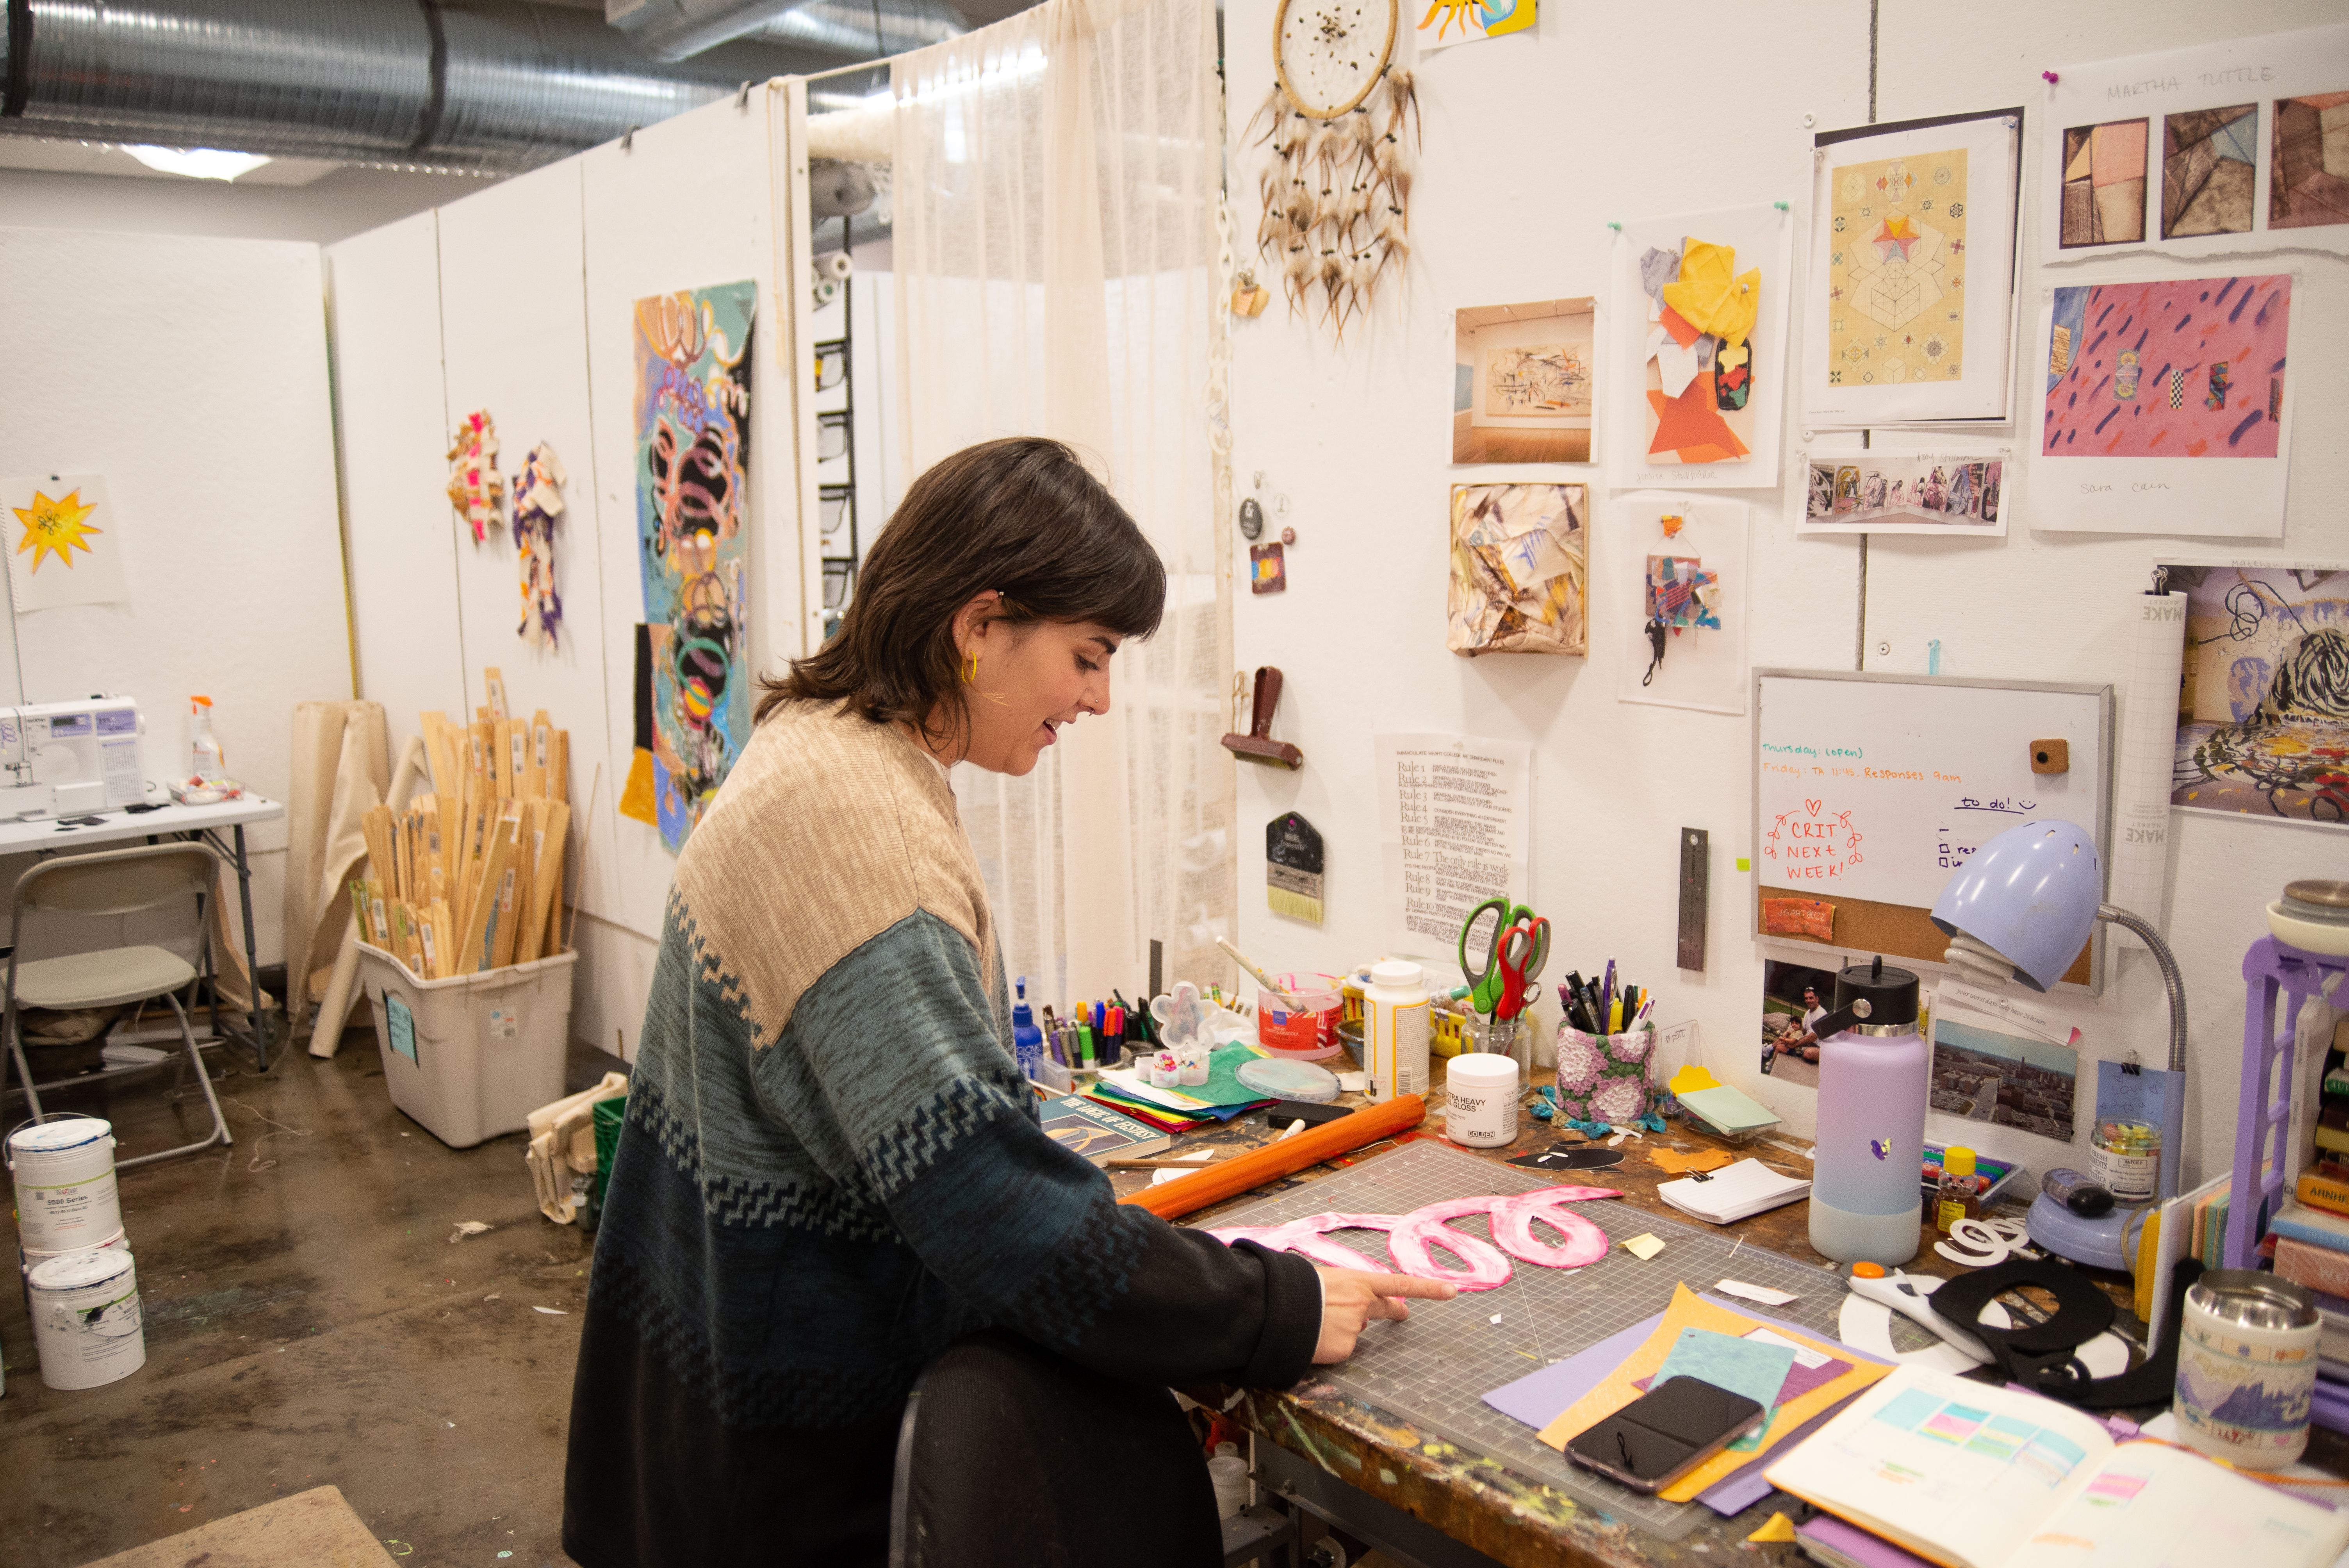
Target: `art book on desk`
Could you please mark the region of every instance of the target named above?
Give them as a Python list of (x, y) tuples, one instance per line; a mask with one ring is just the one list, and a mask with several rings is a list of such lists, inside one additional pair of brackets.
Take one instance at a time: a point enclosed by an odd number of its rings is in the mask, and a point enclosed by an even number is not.
[(1146, 1157), (1169, 1148), (1173, 1139), (1142, 1123), (1079, 1096), (1062, 1096), (1043, 1103), (1040, 1113), (1046, 1135), (1099, 1165), (1112, 1158), (1127, 1159)]
[(1859, 1396), (1845, 1411), (1767, 1470), (1770, 1482), (1944, 1568), (2052, 1568), (2056, 1565), (2258, 1563), (2276, 1568), (2328, 1568), (2349, 1542), (2349, 1518), (2231, 1473), (2189, 1451), (2158, 1441), (2116, 1444), (2100, 1422), (2050, 1399), (1906, 1367)]

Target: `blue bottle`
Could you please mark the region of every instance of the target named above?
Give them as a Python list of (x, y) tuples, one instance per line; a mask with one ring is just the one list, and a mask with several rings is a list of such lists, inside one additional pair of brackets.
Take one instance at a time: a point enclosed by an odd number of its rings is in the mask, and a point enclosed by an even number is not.
[(1021, 1074), (1031, 1079), (1039, 1078), (1044, 1056), (1042, 1033), (1034, 1022), (1031, 1009), (1025, 997), (1025, 980), (1023, 975), (1017, 982), (1018, 999), (1013, 1009), (1015, 1057)]

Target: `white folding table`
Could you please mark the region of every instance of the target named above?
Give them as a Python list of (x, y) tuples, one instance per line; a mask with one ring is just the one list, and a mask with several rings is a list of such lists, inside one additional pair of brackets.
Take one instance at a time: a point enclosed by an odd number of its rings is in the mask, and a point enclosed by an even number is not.
[[(221, 1025), (216, 972), (207, 964), (207, 978), (212, 981), (211, 1024), (214, 1034), (240, 1038), (254, 1050), (257, 1071), (268, 1070), (269, 1025), (259, 993), (249, 866), (244, 830), (246, 824), (282, 818), (286, 812), (284, 804), (247, 792), (239, 799), (204, 805), (181, 805), (171, 800), (166, 789), (150, 782), (146, 803), (70, 818), (0, 820), (0, 855), (24, 853), (73, 853), (126, 841), (202, 840), (233, 863), (237, 878), (247, 971), (254, 990), (250, 1032), (240, 1034)], [(221, 830), (227, 830), (231, 842), (222, 842)]]

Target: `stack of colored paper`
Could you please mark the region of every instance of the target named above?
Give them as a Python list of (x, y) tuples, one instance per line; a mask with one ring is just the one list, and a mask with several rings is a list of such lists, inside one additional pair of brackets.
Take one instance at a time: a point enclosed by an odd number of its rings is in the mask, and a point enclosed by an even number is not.
[(1107, 1069), (1084, 1093), (1089, 1099), (1169, 1132), (1185, 1132), (1211, 1122), (1226, 1122), (1251, 1110), (1276, 1103), (1240, 1085), (1236, 1076), (1238, 1067), (1265, 1054), (1240, 1042), (1217, 1046), (1211, 1054), (1209, 1079), (1203, 1085), (1163, 1088), (1150, 1084), (1139, 1069)]

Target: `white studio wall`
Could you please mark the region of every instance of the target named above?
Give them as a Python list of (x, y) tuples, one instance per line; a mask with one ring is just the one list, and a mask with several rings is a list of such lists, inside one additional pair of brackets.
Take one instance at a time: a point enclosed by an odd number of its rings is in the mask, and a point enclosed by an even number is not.
[[(211, 695), (230, 773), (267, 797), (284, 800), (289, 786), (290, 716), (296, 702), (354, 695), (317, 248), (305, 242), (0, 228), (0, 338), (15, 366), (40, 370), (0, 378), (0, 474), (70, 471), (103, 474), (125, 547), (129, 602), (11, 613), (11, 635), (0, 645), (0, 701), (52, 701), (104, 690), (135, 696), (147, 723), (142, 759), (150, 780), (185, 773), (188, 696)], [(282, 820), (248, 828), (259, 960), (281, 960), (285, 827)]]
[[(655, 828), (616, 813), (634, 750), (635, 627), (646, 618), (635, 484), (635, 301), (652, 295), (749, 279), (757, 283), (750, 461), (750, 618), (747, 681), (802, 648), (794, 302), (778, 294), (776, 256), (789, 237), (775, 213), (786, 90), (780, 86), (661, 123), (439, 209), (328, 247), (361, 691), (385, 703), (395, 748), (429, 707), (460, 718), (482, 701), (482, 670), (500, 668), (514, 712), (545, 711), (570, 732), (577, 966), (572, 1026), (574, 1035), (632, 1057), (675, 861)], [(554, 530), (562, 628), (552, 649), (523, 641), (518, 561), (509, 524), (477, 543), (443, 493), (451, 429), (476, 408), (495, 420), (508, 485), (535, 445), (549, 443), (567, 474), (566, 510)]]
[[(1832, 967), (1840, 954), (1754, 941), (1751, 930), (1751, 719), (1620, 702), (1642, 538), (1616, 529), (1628, 498), (1598, 465), (1448, 465), (1455, 404), (1454, 308), (1598, 294), (1606, 334), (1612, 222), (1781, 201), (1806, 234), (1813, 129), (1920, 116), (2041, 102), (2043, 67), (2338, 18), (2333, 5), (2278, 4), (2252, 21), (2184, 5), (1997, 6), (1959, 28), (1924, 5), (1853, 0), (1770, 12), (1703, 0), (1674, 13), (1674, 34), (1732, 42), (1741, 61), (1736, 124), (1657, 113), (1645, 61), (1662, 46), (1659, 21), (1635, 8), (1543, 8), (1537, 31), (1413, 60), (1425, 127), (1413, 193), (1411, 272), (1342, 340), (1276, 302), (1260, 319), (1233, 322), (1234, 469), (1295, 528), (1285, 594), (1237, 597), (1236, 664), (1278, 665), (1288, 680), (1275, 736), (1303, 748), (1304, 769), (1240, 769), (1240, 944), (1270, 968), (1337, 970), (1379, 954), (1384, 939), (1372, 734), (1435, 730), (1530, 744), (1535, 749), (1532, 887), (1510, 890), (1554, 922), (1547, 982), (1616, 959), (1630, 978), (1660, 993), (1659, 1023), (1697, 1022), (1702, 1062), (1809, 1132), (1816, 1094), (1758, 1073), (1762, 961), (1772, 956)], [(2126, 684), (2129, 605), (2158, 561), (2250, 552), (2205, 542), (2036, 532), (2027, 464), (2008, 539), (1796, 539), (1803, 428), (1789, 412), (1783, 488), (1705, 492), (1751, 504), (1748, 666), (1922, 672), (1938, 638), (1943, 675)], [(2232, 1149), (2242, 948), (2265, 930), (2259, 913), (2290, 875), (2349, 875), (2349, 839), (2333, 830), (2173, 815), (2169, 907), (2155, 912), (2182, 962), (2194, 1030), (2187, 1171), (2216, 1174)], [(1456, 658), (1444, 650), (1448, 487), (1500, 480), (1588, 482), (1593, 498), (1590, 656)], [(2349, 392), (2304, 379), (2286, 535), (2259, 554), (2349, 558), (2349, 528), (2339, 518)], [(2077, 1157), (2094, 1113), (2093, 1057), (2160, 1060), (2166, 1049), (2159, 983), (2146, 955), (2115, 947), (2104, 995), (2057, 995), (2083, 1029)], [(1271, 88), (1274, 0), (1233, 0), (1226, 22), (1233, 224), (1240, 263), (1257, 265), (1257, 175), (1269, 154), (1246, 133), (1248, 116)], [(1330, 846), (1323, 925), (1268, 911), (1262, 893), (1264, 823), (1291, 809), (1311, 820)], [(1708, 965), (1701, 974), (1675, 965), (1678, 829), (1711, 833)], [(2337, 342), (2349, 328), (2349, 263), (2302, 253), (2261, 266), (2301, 270), (2309, 343)], [(1572, 83), (1575, 126), (1550, 149), (1528, 150), (1526, 112)], [(2007, 1138), (2034, 1171), (2072, 1159), (2048, 1141), (2002, 1128), (1978, 1140), (1995, 1154)], [(2017, 315), (2034, 316), (2042, 283), (2064, 272), (2023, 263)], [(1935, 1116), (1927, 1136), (1961, 1141), (1982, 1125)], [(1423, 955), (1440, 984), (1457, 980), (1449, 947)], [(2026, 114), (2026, 170), (2047, 128)], [(1536, 1015), (1546, 1036), (1557, 1022), (1553, 991)], [(1592, 150), (1603, 126), (1639, 127)], [(1788, 347), (1804, 329), (1796, 294)]]

